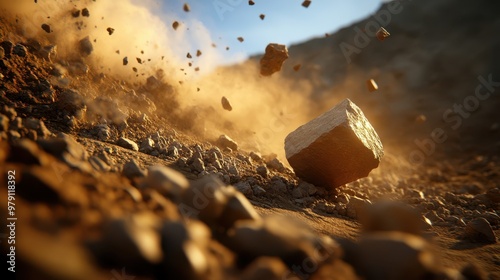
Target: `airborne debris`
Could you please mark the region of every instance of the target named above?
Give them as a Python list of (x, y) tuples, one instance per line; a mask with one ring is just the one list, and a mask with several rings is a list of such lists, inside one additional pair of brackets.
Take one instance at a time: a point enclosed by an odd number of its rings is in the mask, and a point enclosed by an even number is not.
[(238, 37), (237, 39), (239, 42), (243, 42), (244, 40), (244, 38), (242, 37)]
[(265, 54), (260, 61), (261, 70), (260, 71), (261, 75), (265, 76), (269, 76), (276, 72), (280, 71), (283, 63), (288, 57), (288, 51), (285, 45), (275, 44), (277, 43), (271, 43), (266, 47)]
[(221, 99), (221, 103), (223, 108), (224, 109), (228, 111), (232, 111), (232, 107), (229, 101), (226, 97), (223, 96)]
[(173, 29), (176, 30), (177, 30), (177, 29), (179, 26), (180, 25), (178, 21), (174, 21), (172, 24)]
[(197, 50), (196, 56), (198, 57), (202, 55), (202, 52), (199, 50)]
[(293, 70), (297, 72), (298, 71), (300, 70), (301, 66), (301, 64), (298, 64), (294, 66), (293, 69)]
[(189, 4), (185, 3), (183, 7), (183, 9), (185, 12), (189, 12), (190, 11), (190, 7)]
[(367, 80), (367, 87), (370, 92), (374, 92), (374, 91), (378, 90), (378, 86), (376, 82), (372, 79), (368, 79), (370, 80)]
[(312, 1), (308, 0), (305, 0), (302, 4), (303, 7), (308, 8), (310, 5)]
[(86, 8), (84, 8), (81, 13), (83, 17), (84, 16), (85, 17), (89, 17), (90, 15), (89, 10)]
[(114, 33), (115, 29), (110, 27), (109, 27), (106, 29), (110, 36), (111, 35)]
[(187, 58), (191, 59), (192, 57), (192, 55), (188, 52), (186, 56)]
[(46, 24), (42, 24), (41, 27), (45, 32), (50, 33), (52, 32), (50, 25)]
[(137, 57), (136, 59), (139, 64), (142, 64), (142, 59)]
[(200, 70), (200, 67), (197, 67), (193, 70), (198, 71)]
[(128, 63), (128, 57), (124, 57), (123, 60), (123, 64), (125, 67)]
[(377, 39), (381, 41), (385, 40), (386, 38), (390, 36), (390, 34), (387, 30), (382, 27), (380, 27), (376, 34)]
[(252, 6), (256, 3), (254, 1), (250, 0), (248, 2), (248, 3), (251, 7)]
[(265, 19), (265, 15), (264, 14), (260, 14), (260, 16), (259, 16), (261, 20), (264, 20)]
[(71, 13), (73, 17), (77, 18), (78, 17), (80, 16), (81, 11), (78, 9), (74, 9)]

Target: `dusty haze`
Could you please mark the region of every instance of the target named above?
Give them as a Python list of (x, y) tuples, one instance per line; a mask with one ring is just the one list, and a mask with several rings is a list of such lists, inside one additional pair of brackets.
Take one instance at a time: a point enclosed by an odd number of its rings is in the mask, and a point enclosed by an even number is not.
[[(28, 38), (35, 38), (42, 42), (56, 44), (58, 49), (58, 60), (82, 59), (77, 55), (78, 41), (88, 36), (93, 44), (94, 52), (83, 60), (95, 74), (102, 73), (137, 84), (143, 84), (148, 76), (155, 75), (161, 69), (166, 74), (161, 77), (163, 81), (171, 85), (176, 93), (181, 111), (194, 121), (191, 129), (208, 140), (213, 140), (221, 134), (226, 134), (238, 141), (243, 148), (254, 149), (263, 153), (275, 153), (284, 158), (283, 141), (287, 134), (308, 120), (320, 114), (309, 100), (311, 89), (309, 82), (292, 83), (278, 75), (271, 77), (260, 77), (258, 66), (254, 63), (245, 63), (244, 67), (214, 68), (226, 50), (212, 47), (213, 38), (218, 34), (212, 34), (197, 19), (191, 19), (187, 22), (181, 22), (178, 29), (174, 30), (170, 24), (176, 20), (174, 15), (163, 14), (161, 19), (150, 11), (160, 9), (153, 3), (148, 7), (143, 3), (139, 5), (129, 0), (117, 2), (106, 0), (94, 1), (39, 1), (35, 3), (29, 0), (16, 1), (2, 0), (0, 5), (16, 14), (21, 33)], [(88, 8), (91, 16), (74, 18), (71, 14), (71, 10)], [(224, 96), (229, 99), (233, 108), (231, 112), (223, 110), (220, 99)], [(54, 32), (48, 34), (40, 28), (43, 23), (49, 24)], [(116, 31), (110, 36), (106, 30), (109, 26)], [(122, 61), (126, 55), (130, 64), (123, 66)], [(197, 49), (202, 50), (202, 56), (196, 56)], [(186, 58), (187, 51), (192, 55), (192, 59)], [(139, 64), (135, 58), (140, 58), (143, 63)], [(133, 72), (132, 67), (137, 67), (137, 73)], [(294, 67), (286, 64), (285, 67)]]

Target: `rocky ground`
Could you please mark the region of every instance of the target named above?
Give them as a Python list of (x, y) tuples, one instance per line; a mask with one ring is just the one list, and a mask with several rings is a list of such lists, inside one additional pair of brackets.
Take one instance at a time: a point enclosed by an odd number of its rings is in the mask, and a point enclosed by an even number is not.
[[(326, 190), (298, 179), (290, 168), (274, 155), (242, 150), (229, 136), (206, 140), (189, 131), (189, 118), (176, 111), (174, 92), (169, 85), (152, 76), (144, 84), (132, 84), (103, 74), (88, 66), (84, 59), (64, 60), (55, 58), (56, 50), (51, 46), (19, 36), (9, 18), (1, 18), (0, 49), (0, 128), (1, 215), (5, 222), (9, 216), (17, 218), (15, 230), (15, 256), (17, 277), (21, 279), (367, 279), (500, 279), (500, 247), (497, 238), (500, 233), (500, 162), (498, 157), (471, 152), (456, 159), (437, 154), (418, 168), (407, 162), (406, 154), (387, 146), (381, 166), (367, 177), (333, 190)], [(7, 242), (12, 234), (10, 230), (5, 232), (1, 243), (3, 257), (12, 252)], [(8, 203), (8, 185), (15, 184), (14, 206)]]

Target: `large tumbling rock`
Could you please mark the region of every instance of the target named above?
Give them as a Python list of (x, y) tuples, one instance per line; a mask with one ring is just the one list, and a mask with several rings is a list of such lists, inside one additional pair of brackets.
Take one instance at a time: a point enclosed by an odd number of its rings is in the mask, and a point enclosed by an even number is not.
[(368, 175), (370, 171), (378, 166), (383, 154), (383, 146), (376, 132), (364, 115), (360, 108), (347, 98), (327, 112), (298, 128), (287, 136), (285, 140), (285, 150), (287, 159), (298, 177), (318, 186), (335, 188)]

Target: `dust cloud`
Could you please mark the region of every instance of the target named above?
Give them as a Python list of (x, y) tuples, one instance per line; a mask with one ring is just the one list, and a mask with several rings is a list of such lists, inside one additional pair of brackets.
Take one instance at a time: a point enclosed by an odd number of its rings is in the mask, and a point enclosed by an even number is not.
[[(309, 98), (312, 86), (306, 81), (293, 83), (278, 75), (271, 77), (261, 77), (256, 63), (246, 62), (240, 66), (215, 68), (226, 54), (222, 47), (212, 47), (216, 34), (212, 34), (196, 17), (181, 21), (173, 14), (158, 14), (158, 10), (164, 10), (154, 1), (137, 2), (132, 0), (116, 1), (106, 0), (90, 1), (38, 0), (36, 4), (31, 0), (20, 0), (16, 1), (0, 0), (0, 8), (9, 10), (17, 16), (20, 31), (25, 38), (35, 38), (39, 41), (57, 45), (58, 59), (80, 60), (89, 65), (94, 73), (103, 73), (109, 76), (137, 84), (144, 84), (149, 76), (154, 75), (172, 86), (182, 113), (191, 120), (190, 129), (208, 140), (214, 140), (221, 134), (227, 134), (238, 142), (243, 149), (259, 151), (264, 154), (275, 153), (282, 158), (284, 157), (283, 142), (286, 135), (299, 126), (320, 113), (312, 109), (313, 105)], [(93, 51), (88, 57), (81, 57), (78, 51), (78, 42), (88, 36), (93, 46)], [(230, 113), (222, 108), (221, 99), (224, 95), (231, 102), (233, 109)], [(72, 11), (85, 9), (89, 10), (90, 16), (73, 17)], [(42, 23), (50, 25), (52, 32), (47, 34), (41, 27)], [(179, 20), (179, 28), (174, 29), (171, 24)], [(122, 63), (125, 56), (129, 62), (125, 67)], [(107, 31), (108, 27), (115, 29), (112, 35)], [(185, 57), (188, 52), (193, 55), (191, 59)], [(198, 48), (203, 54), (196, 56)]]

